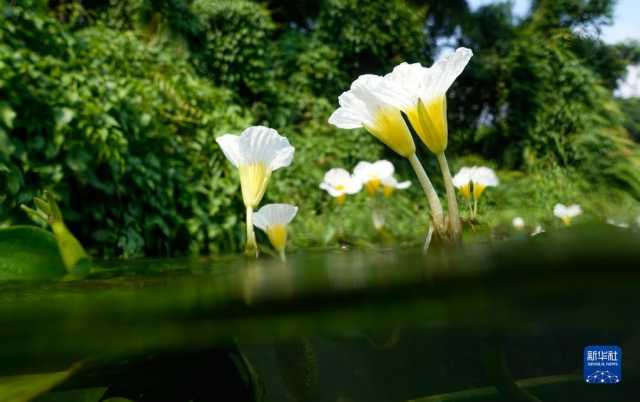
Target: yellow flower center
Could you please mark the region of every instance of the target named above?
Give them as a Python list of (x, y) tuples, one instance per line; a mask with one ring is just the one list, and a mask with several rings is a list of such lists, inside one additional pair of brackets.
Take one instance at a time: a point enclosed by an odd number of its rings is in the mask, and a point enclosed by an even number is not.
[(384, 197), (388, 197), (392, 195), (395, 190), (396, 189), (392, 186), (385, 186), (384, 185), (383, 190)]
[(415, 153), (415, 145), (408, 128), (399, 110), (394, 108), (387, 108), (383, 109), (379, 109), (376, 114), (373, 126), (364, 126), (369, 132), (394, 151), (400, 155), (407, 158)]
[(374, 195), (380, 186), (380, 180), (377, 178), (375, 178), (370, 180), (365, 183), (365, 187), (369, 195)]
[(343, 193), (341, 194), (335, 198), (338, 205), (343, 205), (345, 201), (346, 197), (346, 195), (347, 194)]
[(474, 182), (473, 185), (473, 194), (475, 199), (479, 199), (484, 190), (485, 190), (486, 186), (482, 184)]
[(411, 124), (418, 135), (423, 142), (433, 153), (438, 154), (444, 152), (448, 144), (448, 129), (446, 111), (446, 99), (444, 95), (436, 98), (426, 103), (419, 100), (416, 106), (406, 111)]
[(243, 200), (246, 207), (255, 208), (260, 202), (265, 192), (271, 172), (270, 173), (264, 164), (259, 162), (253, 164), (241, 165), (239, 166), (240, 178)]
[(459, 189), (465, 199), (469, 199), (471, 195), (471, 184), (470, 182), (465, 185), (460, 187)]
[(268, 227), (266, 231), (269, 239), (274, 248), (279, 252), (282, 252), (286, 246), (287, 234), (286, 226), (281, 224), (276, 224), (278, 225), (273, 225)]
[(567, 216), (563, 216), (561, 219), (564, 224), (566, 225), (570, 225), (571, 223), (571, 217)]

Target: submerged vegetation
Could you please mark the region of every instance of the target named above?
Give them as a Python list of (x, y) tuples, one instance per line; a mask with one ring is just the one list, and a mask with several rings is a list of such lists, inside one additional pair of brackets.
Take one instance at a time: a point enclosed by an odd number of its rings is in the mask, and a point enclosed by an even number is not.
[[(583, 32), (610, 19), (612, 2), (538, 0), (524, 19), (513, 18), (508, 3), (488, 5), (471, 12), (465, 2), (425, 6), (421, 1), (385, 1), (331, 0), (303, 3), (298, 7), (276, 0), (265, 3), (246, 0), (92, 2), (28, 0), (17, 2), (0, 1), (0, 198), (0, 222), (4, 227), (28, 222), (19, 205), (28, 204), (46, 188), (57, 195), (66, 224), (92, 255), (109, 257), (241, 251), (252, 226), (241, 219), (247, 207), (236, 171), (225, 159), (215, 139), (228, 132), (237, 133), (252, 125), (268, 125), (295, 145), (296, 155), (292, 165), (276, 173), (262, 202), (295, 204), (300, 211), (290, 226), (292, 248), (379, 242), (380, 205), (343, 174), (331, 169), (356, 166), (357, 161), (387, 159), (395, 165), (400, 178), (411, 179), (411, 165), (360, 129), (348, 132), (327, 124), (339, 95), (361, 74), (386, 75), (396, 66), (428, 66), (438, 59), (439, 40), (446, 37), (475, 53), (454, 85), (434, 103), (414, 98), (391, 106), (404, 110), (406, 119), (393, 119), (387, 124), (409, 124), (407, 134), (436, 192), (444, 195), (442, 209), (452, 216), (453, 186), (436, 172), (444, 165), (427, 152), (440, 155), (446, 147), (450, 171), (476, 165), (494, 168), (501, 185), (483, 193), (478, 213), (461, 203), (461, 220), (475, 231), (500, 232), (520, 216), (530, 228), (562, 226), (552, 213), (554, 204), (580, 202), (583, 212), (580, 222), (613, 220), (630, 224), (640, 213), (640, 152), (631, 114), (633, 99), (614, 99), (613, 88), (628, 64), (640, 61), (636, 44), (607, 45)], [(384, 241), (417, 244), (424, 235), (428, 216), (420, 185), (414, 185), (384, 201)], [(427, 118), (447, 109), (448, 122)], [(428, 136), (438, 131), (438, 142)], [(411, 157), (403, 147), (398, 154)]]

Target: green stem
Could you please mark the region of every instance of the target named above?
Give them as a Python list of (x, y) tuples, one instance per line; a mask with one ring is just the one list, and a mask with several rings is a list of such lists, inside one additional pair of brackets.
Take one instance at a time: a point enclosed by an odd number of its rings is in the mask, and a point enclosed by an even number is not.
[(432, 223), (435, 227), (437, 232), (441, 233), (444, 228), (444, 215), (441, 203), (435, 190), (422, 165), (418, 159), (415, 153), (408, 158), (408, 159), (416, 174), (426, 196), (431, 210)]
[(254, 228), (253, 225), (253, 207), (246, 207), (246, 231), (247, 236), (245, 248), (245, 255), (258, 257), (258, 249), (256, 241)]
[(456, 194), (448, 164), (444, 152), (441, 152), (437, 157), (442, 173), (447, 195), (449, 218), (449, 223), (453, 239), (460, 239), (462, 231), (458, 205), (456, 197)]

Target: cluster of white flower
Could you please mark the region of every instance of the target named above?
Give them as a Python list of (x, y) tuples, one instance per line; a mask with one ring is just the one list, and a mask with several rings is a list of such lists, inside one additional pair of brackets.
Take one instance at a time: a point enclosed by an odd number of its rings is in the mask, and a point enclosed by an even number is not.
[(297, 213), (298, 208), (288, 204), (269, 204), (262, 207), (254, 215), (254, 210), (260, 203), (266, 191), (269, 179), (273, 171), (291, 165), (294, 153), (294, 148), (285, 137), (279, 135), (276, 130), (262, 126), (248, 127), (241, 135), (224, 134), (216, 139), (226, 157), (239, 171), (242, 196), (246, 208), (247, 230), (246, 252), (257, 256), (258, 250), (253, 225), (266, 232), (272, 244), (284, 260), (287, 234), (287, 226)]
[(353, 174), (342, 168), (333, 168), (326, 172), (323, 181), (320, 185), (320, 188), (328, 192), (340, 205), (344, 203), (347, 194), (352, 195), (360, 192), (364, 187), (368, 194), (372, 196), (376, 194), (382, 189), (384, 196), (388, 197), (396, 190), (408, 188), (412, 183), (409, 181), (400, 182), (394, 177), (395, 170), (394, 166), (390, 161), (384, 160), (380, 160), (373, 163), (364, 161), (359, 162), (354, 169)]
[(462, 167), (458, 173), (453, 178), (453, 185), (460, 191), (464, 198), (468, 202), (470, 211), (470, 217), (474, 220), (477, 216), (478, 201), (486, 188), (498, 186), (499, 180), (495, 172), (491, 169), (487, 167), (482, 167), (475, 166), (471, 167)]

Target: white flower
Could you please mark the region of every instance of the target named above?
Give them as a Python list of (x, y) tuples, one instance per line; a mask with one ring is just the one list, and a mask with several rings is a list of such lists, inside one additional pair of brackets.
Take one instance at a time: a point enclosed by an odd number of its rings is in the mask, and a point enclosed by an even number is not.
[(523, 218), (518, 216), (516, 217), (514, 217), (512, 221), (512, 225), (518, 230), (522, 230), (525, 226), (525, 222)]
[(272, 171), (291, 165), (294, 153), (294, 149), (286, 138), (278, 134), (276, 130), (262, 126), (252, 126), (243, 131), (242, 135), (225, 134), (215, 139), (229, 161), (239, 169), (243, 199), (247, 208), (254, 208), (260, 203), (265, 191)]
[(428, 68), (418, 63), (411, 64), (403, 63), (395, 67), (393, 71), (384, 77), (396, 85), (388, 86), (388, 90), (381, 91), (383, 99), (390, 104), (406, 113), (414, 129), (421, 139), (430, 150), (436, 154), (440, 154), (447, 148), (448, 138), (448, 127), (446, 113), (446, 93), (455, 80), (463, 71), (473, 54), (471, 50), (466, 48), (458, 48), (455, 52), (444, 56)]
[(380, 186), (381, 182), (394, 174), (394, 167), (392, 163), (386, 160), (380, 160), (373, 163), (362, 161), (357, 164), (354, 170), (353, 176), (362, 182), (370, 195), (374, 194)]
[(268, 236), (271, 243), (276, 250), (283, 256), (286, 244), (287, 236), (287, 226), (293, 219), (296, 215), (298, 211), (298, 207), (288, 204), (267, 204), (259, 209), (254, 216), (254, 225), (265, 232)]
[[(380, 76), (368, 74), (359, 76), (352, 84), (350, 90), (342, 93), (339, 97), (339, 108), (329, 117), (329, 123), (340, 128), (351, 129), (364, 127), (373, 135), (397, 153), (408, 158), (415, 154), (415, 146), (409, 130), (399, 110), (383, 99), (385, 97), (393, 98), (393, 93), (397, 92), (390, 81)], [(391, 94), (386, 96), (382, 94)]]
[(531, 236), (536, 236), (540, 234), (545, 232), (544, 228), (540, 225), (537, 225), (534, 230), (531, 234)]
[(355, 194), (362, 190), (362, 182), (350, 174), (347, 170), (340, 168), (333, 168), (326, 172), (323, 181), (320, 185), (320, 188), (327, 191), (331, 196), (336, 198), (338, 203), (341, 204), (344, 202), (346, 194)]
[(473, 168), (466, 167), (462, 167), (458, 173), (454, 176), (452, 181), (454, 186), (459, 189), (465, 198), (470, 198), (471, 194), (472, 178)]
[(499, 179), (493, 170), (487, 167), (479, 167), (475, 166), (470, 168), (466, 167), (461, 168), (459, 172), (453, 177), (453, 185), (460, 190), (464, 197), (468, 199), (473, 195), (476, 200), (479, 199), (486, 187), (496, 187), (499, 183)]
[(571, 219), (581, 214), (582, 214), (582, 210), (579, 204), (575, 204), (568, 206), (559, 203), (554, 206), (553, 212), (555, 216), (559, 218), (567, 225), (571, 224)]
[(401, 190), (406, 189), (411, 186), (411, 181), (406, 181), (400, 182), (393, 176), (388, 176), (382, 180), (384, 195), (386, 197), (390, 196), (395, 190)]

